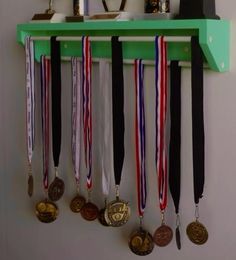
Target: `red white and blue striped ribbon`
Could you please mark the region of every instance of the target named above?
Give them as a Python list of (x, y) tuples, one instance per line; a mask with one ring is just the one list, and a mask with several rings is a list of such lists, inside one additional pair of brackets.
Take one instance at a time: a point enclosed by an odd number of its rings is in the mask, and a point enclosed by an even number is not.
[(92, 105), (91, 101), (92, 97), (91, 74), (92, 65), (91, 48), (90, 42), (88, 36), (83, 36), (82, 39), (82, 72), (83, 70), (82, 77), (82, 81), (83, 103), (83, 120), (84, 136), (85, 158), (86, 167), (88, 168), (87, 179), (87, 188), (90, 189), (92, 188)]
[(34, 44), (30, 36), (26, 36), (25, 41), (25, 45), (26, 67), (26, 115), (27, 141), (27, 153), (29, 166), (31, 167), (33, 153), (35, 141), (35, 75), (34, 54)]
[(43, 150), (43, 181), (44, 189), (47, 190), (49, 181), (48, 179), (49, 173), (49, 109), (49, 103), (50, 93), (49, 89), (50, 83), (50, 60), (45, 57), (47, 56), (42, 55), (41, 58), (41, 104), (42, 128)]
[(72, 73), (72, 158), (74, 169), (75, 178), (77, 186), (79, 185), (80, 179), (80, 156), (81, 138), (80, 140), (81, 132), (81, 105), (82, 101), (81, 96), (82, 92), (81, 89), (81, 62), (80, 62), (78, 57), (72, 57), (71, 59)]
[(144, 66), (141, 59), (136, 59), (134, 64), (135, 74), (135, 108), (136, 106), (135, 113), (135, 126), (136, 160), (136, 174), (137, 182), (138, 204), (139, 216), (142, 217), (144, 213), (146, 205), (147, 192), (145, 159), (146, 155), (145, 138), (145, 117), (144, 94)]
[(167, 204), (167, 185), (168, 181), (167, 176), (167, 162), (166, 139), (165, 133), (166, 127), (167, 105), (167, 52), (166, 43), (163, 36), (157, 36), (155, 40), (156, 57), (155, 74), (156, 96), (156, 166), (158, 178), (158, 182), (159, 202), (161, 211), (165, 211)]

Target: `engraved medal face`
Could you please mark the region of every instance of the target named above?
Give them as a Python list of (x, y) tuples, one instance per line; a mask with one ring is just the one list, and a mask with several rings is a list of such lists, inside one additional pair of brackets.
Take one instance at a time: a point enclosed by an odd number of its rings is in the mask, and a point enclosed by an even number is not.
[(54, 181), (50, 184), (48, 191), (48, 195), (50, 199), (50, 200), (55, 201), (57, 201), (63, 196), (65, 187), (64, 183), (60, 178), (56, 177), (55, 177)]
[(171, 241), (173, 237), (173, 233), (172, 229), (168, 226), (164, 224), (163, 224), (156, 230), (154, 234), (153, 239), (156, 245), (160, 246), (161, 247), (167, 246)]
[(28, 180), (28, 196), (31, 197), (32, 197), (34, 188), (34, 183), (33, 176), (31, 175), (29, 175)]
[(191, 242), (198, 245), (202, 245), (207, 242), (208, 238), (208, 232), (204, 225), (197, 221), (190, 223), (187, 227), (187, 228), (186, 232)]
[(46, 200), (42, 201), (40, 201), (36, 206), (36, 215), (39, 220), (44, 223), (50, 223), (56, 220), (59, 212), (58, 208), (56, 204), (50, 201)]
[(86, 202), (85, 198), (79, 195), (77, 195), (77, 196), (73, 198), (70, 204), (70, 208), (72, 212), (77, 213), (79, 213), (85, 204)]
[(88, 221), (92, 221), (96, 219), (97, 217), (98, 219), (99, 211), (96, 205), (90, 202), (89, 202), (85, 204), (81, 210), (81, 214), (84, 219)]
[(149, 254), (153, 251), (154, 245), (153, 239), (150, 233), (142, 229), (140, 229), (132, 233), (129, 242), (129, 247), (133, 253), (140, 256), (144, 256)]
[(107, 222), (106, 223), (105, 214), (106, 208), (104, 208), (100, 210), (99, 213), (98, 219), (99, 221), (102, 225), (107, 227), (108, 226), (109, 226)]
[(115, 200), (108, 204), (106, 209), (105, 212), (105, 218), (108, 225), (115, 227), (119, 227), (125, 224), (129, 220), (130, 214), (130, 207), (129, 207), (127, 202), (120, 200)]

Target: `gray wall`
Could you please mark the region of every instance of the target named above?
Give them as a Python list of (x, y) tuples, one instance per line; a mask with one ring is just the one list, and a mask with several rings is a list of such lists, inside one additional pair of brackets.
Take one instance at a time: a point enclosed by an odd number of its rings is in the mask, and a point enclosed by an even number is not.
[[(123, 198), (130, 201), (133, 213), (130, 222), (124, 227), (116, 229), (102, 227), (97, 222), (87, 223), (78, 216), (70, 212), (68, 205), (75, 191), (73, 179), (70, 151), (70, 65), (63, 65), (63, 135), (60, 171), (66, 183), (66, 193), (63, 199), (58, 203), (60, 208), (60, 216), (55, 223), (48, 225), (40, 224), (34, 214), (34, 204), (43, 197), (41, 178), (42, 168), (40, 115), (39, 111), (40, 103), (37, 98), (37, 129), (36, 147), (33, 161), (36, 184), (36, 193), (31, 201), (26, 195), (27, 167), (25, 140), (25, 84), (24, 49), (16, 43), (16, 25), (28, 21), (34, 13), (44, 10), (48, 1), (12, 0), (0, 0), (0, 30), (1, 34), (0, 47), (0, 100), (1, 104), (0, 115), (1, 120), (0, 135), (1, 140), (0, 159), (0, 249), (1, 259), (5, 260), (82, 259), (138, 259), (128, 250), (127, 241), (130, 233), (138, 224), (135, 191), (135, 169), (133, 127), (134, 119), (133, 104), (134, 88), (133, 83), (128, 81), (132, 74), (132, 68), (128, 65), (125, 70), (126, 88), (125, 108), (126, 112), (126, 132), (125, 136), (126, 150), (121, 192)], [(174, 241), (166, 248), (155, 248), (153, 253), (145, 259), (156, 259), (195, 260), (199, 259), (210, 260), (235, 259), (235, 236), (236, 230), (235, 226), (236, 212), (234, 205), (236, 194), (235, 184), (236, 140), (235, 98), (236, 94), (235, 82), (236, 78), (236, 68), (235, 64), (236, 54), (235, 48), (231, 48), (231, 71), (226, 73), (216, 73), (206, 69), (205, 76), (205, 117), (206, 139), (206, 183), (204, 197), (201, 202), (200, 207), (201, 219), (208, 228), (210, 237), (206, 245), (199, 247), (190, 243), (185, 234), (186, 225), (193, 219), (194, 210), (193, 200), (191, 146), (190, 79), (190, 69), (183, 69), (182, 96), (183, 101), (182, 142), (182, 186), (181, 211), (183, 246), (181, 253), (177, 250)], [(158, 210), (155, 169), (153, 157), (154, 117), (154, 112), (153, 68), (148, 68), (145, 73), (146, 81), (147, 121), (147, 133), (148, 156), (147, 163), (149, 194), (145, 224), (146, 228), (153, 232), (160, 222), (160, 215)], [(232, 20), (231, 41), (231, 46), (235, 45), (236, 38), (235, 1), (231, 0), (225, 1), (216, 0), (217, 12), (222, 18)], [(94, 201), (102, 207), (101, 189), (97, 154), (98, 138), (95, 138), (95, 156), (94, 160), (95, 188), (93, 195)], [(56, 10), (69, 13), (71, 9), (71, 1), (56, 1)], [(166, 221), (174, 228), (175, 222), (173, 204), (170, 198)], [(97, 72), (98, 67), (94, 65), (94, 83), (98, 79)], [(95, 99), (94, 107), (99, 105)], [(96, 95), (96, 86), (94, 86), (94, 95)], [(177, 7), (177, 0), (172, 4)], [(83, 184), (83, 193), (85, 189)]]

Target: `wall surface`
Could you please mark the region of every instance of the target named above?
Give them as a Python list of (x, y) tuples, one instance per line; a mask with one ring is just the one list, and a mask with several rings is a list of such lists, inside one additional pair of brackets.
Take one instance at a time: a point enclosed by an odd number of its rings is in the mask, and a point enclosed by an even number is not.
[[(70, 102), (71, 98), (70, 71), (70, 65), (63, 65), (63, 101), (63, 128), (62, 149), (60, 165), (60, 173), (66, 183), (66, 193), (63, 199), (58, 203), (60, 208), (60, 216), (55, 223), (48, 225), (41, 224), (36, 218), (34, 212), (34, 206), (43, 196), (41, 180), (42, 175), (40, 99), (37, 98), (36, 127), (36, 147), (33, 160), (33, 169), (36, 182), (36, 191), (34, 196), (31, 200), (26, 196), (27, 166), (25, 140), (25, 84), (24, 51), (22, 47), (16, 43), (16, 24), (29, 21), (34, 13), (42, 11), (46, 8), (47, 1), (13, 0), (0, 0), (0, 116), (1, 121), (0, 134), (0, 239), (1, 260), (29, 260), (54, 259), (61, 260), (68, 259), (72, 260), (111, 259), (115, 260), (128, 259), (132, 260), (139, 258), (131, 253), (127, 245), (127, 241), (131, 232), (138, 226), (135, 185), (134, 137), (134, 89), (132, 77), (132, 66), (125, 66), (125, 101), (126, 121), (125, 144), (126, 153), (123, 173), (121, 190), (122, 198), (130, 201), (133, 214), (126, 226), (117, 229), (101, 227), (97, 222), (87, 223), (79, 216), (70, 212), (68, 205), (75, 192), (70, 150)], [(236, 254), (235, 241), (236, 229), (235, 225), (236, 213), (235, 205), (236, 191), (235, 187), (236, 179), (236, 128), (235, 105), (236, 89), (235, 85), (236, 77), (236, 50), (233, 46), (236, 41), (236, 20), (235, 16), (236, 4), (233, 0), (224, 1), (216, 0), (217, 12), (221, 17), (232, 21), (231, 40), (231, 71), (226, 73), (205, 72), (205, 112), (206, 148), (206, 182), (204, 196), (200, 204), (201, 221), (206, 225), (209, 231), (209, 240), (205, 246), (195, 246), (187, 238), (185, 234), (186, 225), (193, 220), (194, 215), (192, 177), (191, 134), (191, 112), (190, 69), (183, 69), (182, 92), (182, 105), (183, 109), (182, 122), (182, 180), (181, 206), (182, 251), (177, 250), (174, 241), (166, 248), (157, 248), (145, 259), (174, 260), (196, 260), (200, 259), (209, 260), (234, 260)], [(145, 226), (152, 234), (160, 222), (160, 215), (158, 210), (153, 141), (154, 135), (154, 90), (153, 86), (154, 72), (153, 68), (148, 68), (145, 72), (146, 89), (145, 96), (147, 107), (147, 144), (148, 200), (145, 221)], [(101, 194), (101, 177), (99, 173), (98, 147), (100, 138), (94, 138), (94, 177), (95, 189), (93, 193), (93, 199), (101, 208), (103, 204), (103, 198)], [(57, 11), (70, 13), (72, 1), (59, 1), (55, 2)], [(170, 197), (167, 215), (167, 223), (174, 228), (175, 222), (173, 204)], [(98, 67), (94, 66), (94, 82), (98, 81)], [(99, 8), (98, 0), (90, 1), (91, 7)], [(99, 109), (94, 110), (94, 120), (95, 128), (98, 123), (95, 119)], [(173, 11), (177, 9), (178, 1), (172, 1)], [(37, 97), (40, 97), (39, 85), (37, 85)], [(94, 97), (98, 88), (94, 83)], [(85, 195), (84, 176), (82, 190)], [(111, 198), (114, 196), (113, 184)], [(98, 106), (95, 100), (94, 107)]]

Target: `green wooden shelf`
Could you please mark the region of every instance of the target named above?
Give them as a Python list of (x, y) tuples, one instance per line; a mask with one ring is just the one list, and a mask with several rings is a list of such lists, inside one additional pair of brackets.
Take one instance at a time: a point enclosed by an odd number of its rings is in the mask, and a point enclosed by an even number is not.
[[(81, 36), (85, 35), (94, 36), (153, 36), (157, 35), (172, 36), (199, 36), (199, 42), (203, 51), (206, 61), (211, 69), (216, 71), (223, 72), (229, 70), (229, 47), (230, 25), (229, 21), (224, 20), (198, 19), (192, 20), (157, 20), (123, 21), (103, 21), (76, 23), (35, 23), (19, 24), (17, 27), (17, 41), (24, 45), (26, 35), (37, 36)], [(154, 42), (123, 42), (124, 59), (131, 59), (140, 58), (154, 60)], [(186, 42), (168, 42), (168, 59), (172, 60), (191, 61), (191, 54), (190, 43)], [(96, 58), (107, 58), (111, 57), (111, 46), (110, 42), (92, 42), (92, 55)], [(81, 56), (81, 42), (64, 41), (61, 45), (62, 56)], [(35, 58), (39, 61), (41, 54), (50, 55), (50, 46), (49, 41), (40, 41), (35, 41)]]

